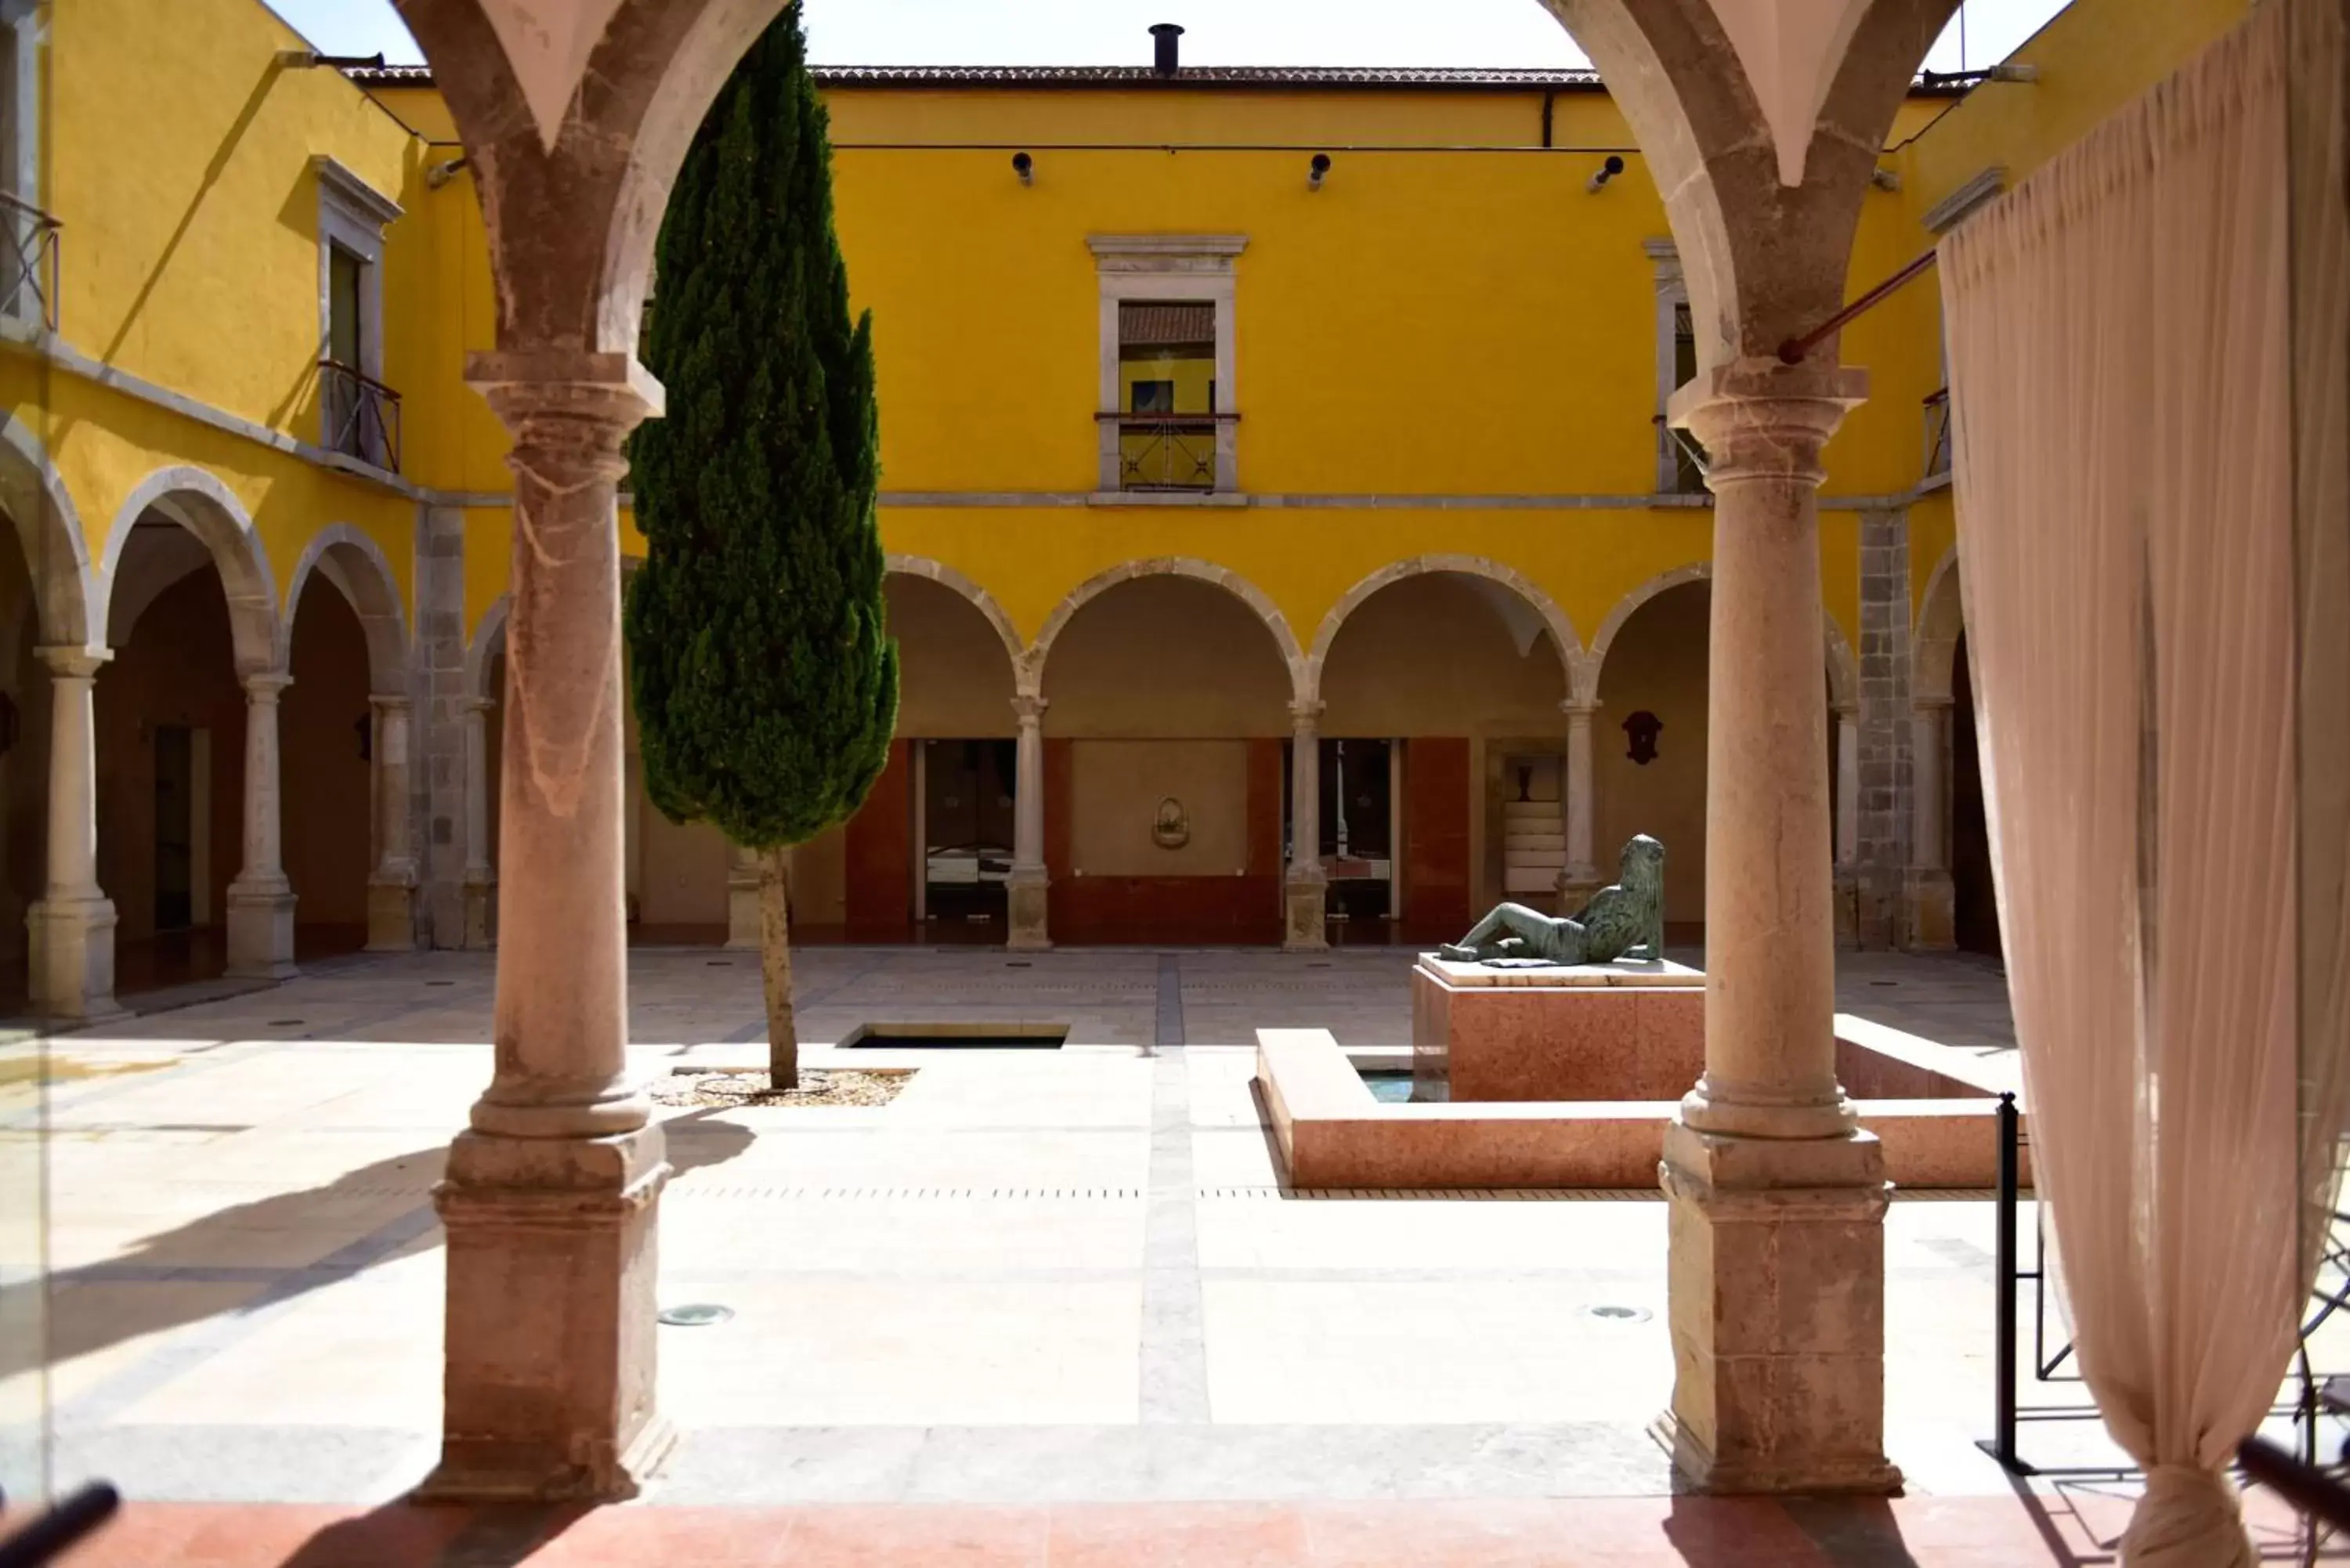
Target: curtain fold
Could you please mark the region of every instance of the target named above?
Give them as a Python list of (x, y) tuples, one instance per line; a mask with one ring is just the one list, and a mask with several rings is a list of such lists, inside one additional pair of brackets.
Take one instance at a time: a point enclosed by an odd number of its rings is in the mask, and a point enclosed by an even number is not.
[[(2307, 1202), (2329, 1188), (2342, 1121), (2339, 1087), (2311, 1065), (2341, 1059), (2342, 922), (2303, 922), (2298, 610), (2350, 616), (2350, 602), (2303, 602), (2296, 535), (2287, 12), (2283, 3), (2261, 6), (2247, 23), (1945, 240), (1940, 266), (1960, 438), (1956, 467), (1961, 570), (1995, 876), (2042, 1199), (2048, 1207), (2082, 1371), (2116, 1438), (2149, 1473), (2122, 1556), (2130, 1564), (2250, 1564), (2253, 1559), (2224, 1469), (2278, 1391), (2315, 1260)], [(2312, 982), (2335, 1004), (2305, 1018)]]

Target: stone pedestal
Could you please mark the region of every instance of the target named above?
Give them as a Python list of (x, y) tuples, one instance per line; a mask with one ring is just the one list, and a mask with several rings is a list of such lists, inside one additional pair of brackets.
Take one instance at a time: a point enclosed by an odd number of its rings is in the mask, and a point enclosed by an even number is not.
[(1326, 880), (1320, 877), (1300, 877), (1294, 867), (1284, 882), (1284, 951), (1312, 951), (1327, 950)]
[(464, 948), (472, 950), (494, 947), (496, 886), (485, 870), (478, 876), (469, 867), (463, 885)]
[(1950, 873), (1939, 867), (1913, 867), (1905, 871), (1903, 895), (1908, 946), (1918, 951), (1949, 950), (1955, 948), (1955, 893)]
[(1466, 1101), (1674, 1101), (1704, 1064), (1706, 979), (1701, 971), (1669, 962), (1586, 965), (1540, 969), (1499, 969), (1422, 955), (1412, 975), (1414, 1098)]
[(1862, 1130), (1837, 1138), (1789, 1140), (1711, 1136), (1677, 1120), (1666, 1136), (1660, 1178), (1669, 1203), (1669, 1290), (1676, 1375), (1672, 1404), (1652, 1428), (1682, 1473), (1702, 1490), (1717, 1493), (1896, 1493), (1902, 1476), (1885, 1456), (1883, 1442), (1883, 1218), (1889, 1196), (1878, 1140)]
[(114, 936), (118, 915), (111, 902), (102, 897), (67, 899), (52, 897), (35, 902), (27, 912), (29, 993), (36, 1011), (45, 1017), (91, 1024), (126, 1016), (114, 996)]
[(1007, 946), (1011, 950), (1035, 951), (1049, 950), (1052, 946), (1048, 928), (1048, 879), (1041, 870), (1029, 874), (1016, 867), (1007, 880)]
[(671, 1171), (658, 1127), (593, 1139), (511, 1137), (468, 1132), (456, 1138), (435, 1202), (447, 1233), (447, 1324), (442, 1459), (417, 1494), (425, 1501), (619, 1501), (634, 1496), (674, 1441), (674, 1431), (654, 1410), (655, 1218), (659, 1195)]
[(404, 868), (400, 871), (380, 872), (371, 877), (368, 888), (366, 951), (408, 951), (415, 947), (415, 888), (413, 868)]

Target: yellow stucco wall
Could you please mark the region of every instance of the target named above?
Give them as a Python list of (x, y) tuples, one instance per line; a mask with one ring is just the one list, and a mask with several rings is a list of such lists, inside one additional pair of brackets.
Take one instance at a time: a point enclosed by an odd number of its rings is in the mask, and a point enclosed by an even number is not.
[[(1669, 234), (1660, 204), (1614, 104), (1591, 90), (1550, 95), (1552, 151), (1542, 151), (1543, 91), (1062, 91), (842, 88), (831, 92), (839, 223), (858, 302), (876, 311), (887, 490), (1081, 496), (1096, 487), (1099, 314), (1089, 234), (1237, 233), (1234, 388), (1241, 488), (1260, 496), (1516, 497), (1514, 506), (1226, 507), (889, 505), (881, 517), (889, 549), (943, 561), (991, 590), (1028, 636), (1078, 584), (1137, 556), (1191, 556), (1231, 568), (1265, 592), (1305, 646), (1346, 590), (1395, 559), (1432, 552), (1484, 556), (1552, 594), (1586, 643), (1627, 593), (1710, 555), (1710, 513), (1638, 504), (1655, 483), (1656, 301), (1645, 242)], [(66, 223), (63, 338), (80, 354), (305, 442), (317, 440), (318, 154), (331, 156), (405, 210), (386, 234), (384, 374), (403, 395), (403, 478), (465, 505), (464, 620), (473, 628), (506, 587), (510, 526), (502, 506), (470, 504), (508, 490), (504, 431), (462, 379), (465, 352), (490, 346), (494, 300), (480, 212), (470, 175), (425, 180), (463, 151), (430, 88), (358, 88), (333, 71), (280, 65), (296, 37), (255, 0), (187, 0), (166, 27), (142, 0), (77, 0), (51, 10), (46, 202)], [(1905, 107), (1887, 156), (1902, 189), (1868, 194), (1850, 272), (1856, 291), (1929, 245), (1921, 213), (1984, 164), (2032, 169), (2240, 16), (2244, 0), (2079, 0), (2023, 50), (2041, 80)], [(29, 360), (0, 348), (0, 400), (47, 445), (95, 560), (125, 498), (158, 469), (190, 463), (217, 475), (251, 515), (281, 596), (307, 540), (328, 523), (349, 523), (380, 545), (403, 594), (411, 592), (416, 500)], [(1922, 469), (1919, 400), (1943, 382), (1931, 283), (1909, 288), (1846, 333), (1845, 358), (1870, 371), (1873, 394), (1831, 446), (1822, 540), (1824, 600), (1848, 639), (1858, 624), (1857, 499), (1905, 496)], [(1919, 589), (1952, 535), (1947, 492), (1911, 506), (1913, 578)], [(1627, 171), (1595, 196), (1584, 183), (1607, 151), (1625, 154)], [(1305, 163), (1319, 149), (1336, 159), (1326, 187), (1309, 192)], [(1011, 149), (1033, 151), (1036, 180), (1024, 188), (1007, 168)], [(1523, 505), (1527, 497), (1620, 497), (1605, 505)]]

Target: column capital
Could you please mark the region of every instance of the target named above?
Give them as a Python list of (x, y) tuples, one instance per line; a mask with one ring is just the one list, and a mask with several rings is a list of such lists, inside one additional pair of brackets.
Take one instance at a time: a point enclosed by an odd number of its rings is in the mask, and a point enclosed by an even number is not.
[(93, 679), (103, 665), (113, 658), (113, 650), (106, 649), (95, 649), (80, 645), (43, 645), (36, 648), (35, 652), (49, 668), (53, 674), (63, 679)]
[(1867, 375), (1859, 369), (1810, 365), (1785, 367), (1773, 360), (1744, 360), (1706, 371), (1674, 393), (1669, 402), (1669, 422), (1691, 430), (1710, 454), (1709, 483), (1718, 489), (1721, 483), (1753, 478), (1794, 478), (1817, 484), (1825, 479), (1820, 454), (1848, 410), (1866, 399)]
[(469, 696), (459, 700), (458, 710), (461, 713), (469, 716), (478, 716), (485, 714), (499, 706), (494, 699), (477, 696)]
[(1015, 695), (1011, 701), (1017, 721), (1024, 726), (1041, 724), (1044, 716), (1050, 705), (1049, 701), (1038, 694), (1023, 692)]
[(1579, 719), (1587, 722), (1603, 705), (1598, 699), (1571, 696), (1559, 702), (1560, 711), (1572, 721)]
[(371, 707), (388, 715), (397, 714), (404, 717), (412, 711), (412, 700), (405, 694), (394, 695), (371, 693), (368, 699)]
[(465, 379), (505, 421), (545, 414), (625, 421), (628, 427), (665, 412), (665, 391), (660, 384), (632, 353), (606, 353), (560, 349), (480, 350), (468, 355)]
[(267, 704), (275, 704), (282, 691), (295, 682), (289, 671), (274, 669), (241, 671), (239, 680), (250, 701)]
[(1287, 705), (1295, 728), (1310, 728), (1318, 724), (1326, 705), (1319, 700), (1296, 700)]
[(1955, 707), (1954, 700), (1951, 696), (1938, 694), (1914, 697), (1912, 705), (1916, 717), (1925, 717), (1947, 711)]

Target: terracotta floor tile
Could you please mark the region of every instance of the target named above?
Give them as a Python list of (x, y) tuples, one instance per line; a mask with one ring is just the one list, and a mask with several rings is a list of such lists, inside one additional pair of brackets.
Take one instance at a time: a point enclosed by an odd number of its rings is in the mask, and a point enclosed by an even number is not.
[(1412, 1568), (1578, 1568), (1606, 1561), (1632, 1566), (1629, 1559), (1595, 1557), (1574, 1529), (1581, 1505), (1568, 1501), (1507, 1500), (1306, 1505), (1303, 1508), (1315, 1568), (1378, 1568), (1409, 1564)]
[(1295, 1507), (1239, 1504), (1082, 1505), (1055, 1509), (1051, 1514), (1047, 1562), (1049, 1568), (1302, 1568), (1312, 1561), (1303, 1513)]
[(911, 1504), (892, 1506), (794, 1508), (787, 1561), (791, 1568), (899, 1568), (918, 1563), (922, 1568), (1045, 1568), (1050, 1521), (1046, 1510)]
[(784, 1561), (801, 1562), (795, 1553), (786, 1556), (786, 1545), (795, 1526), (789, 1511), (629, 1505), (596, 1510), (548, 1533), (546, 1542), (526, 1560), (530, 1568), (765, 1568)]

